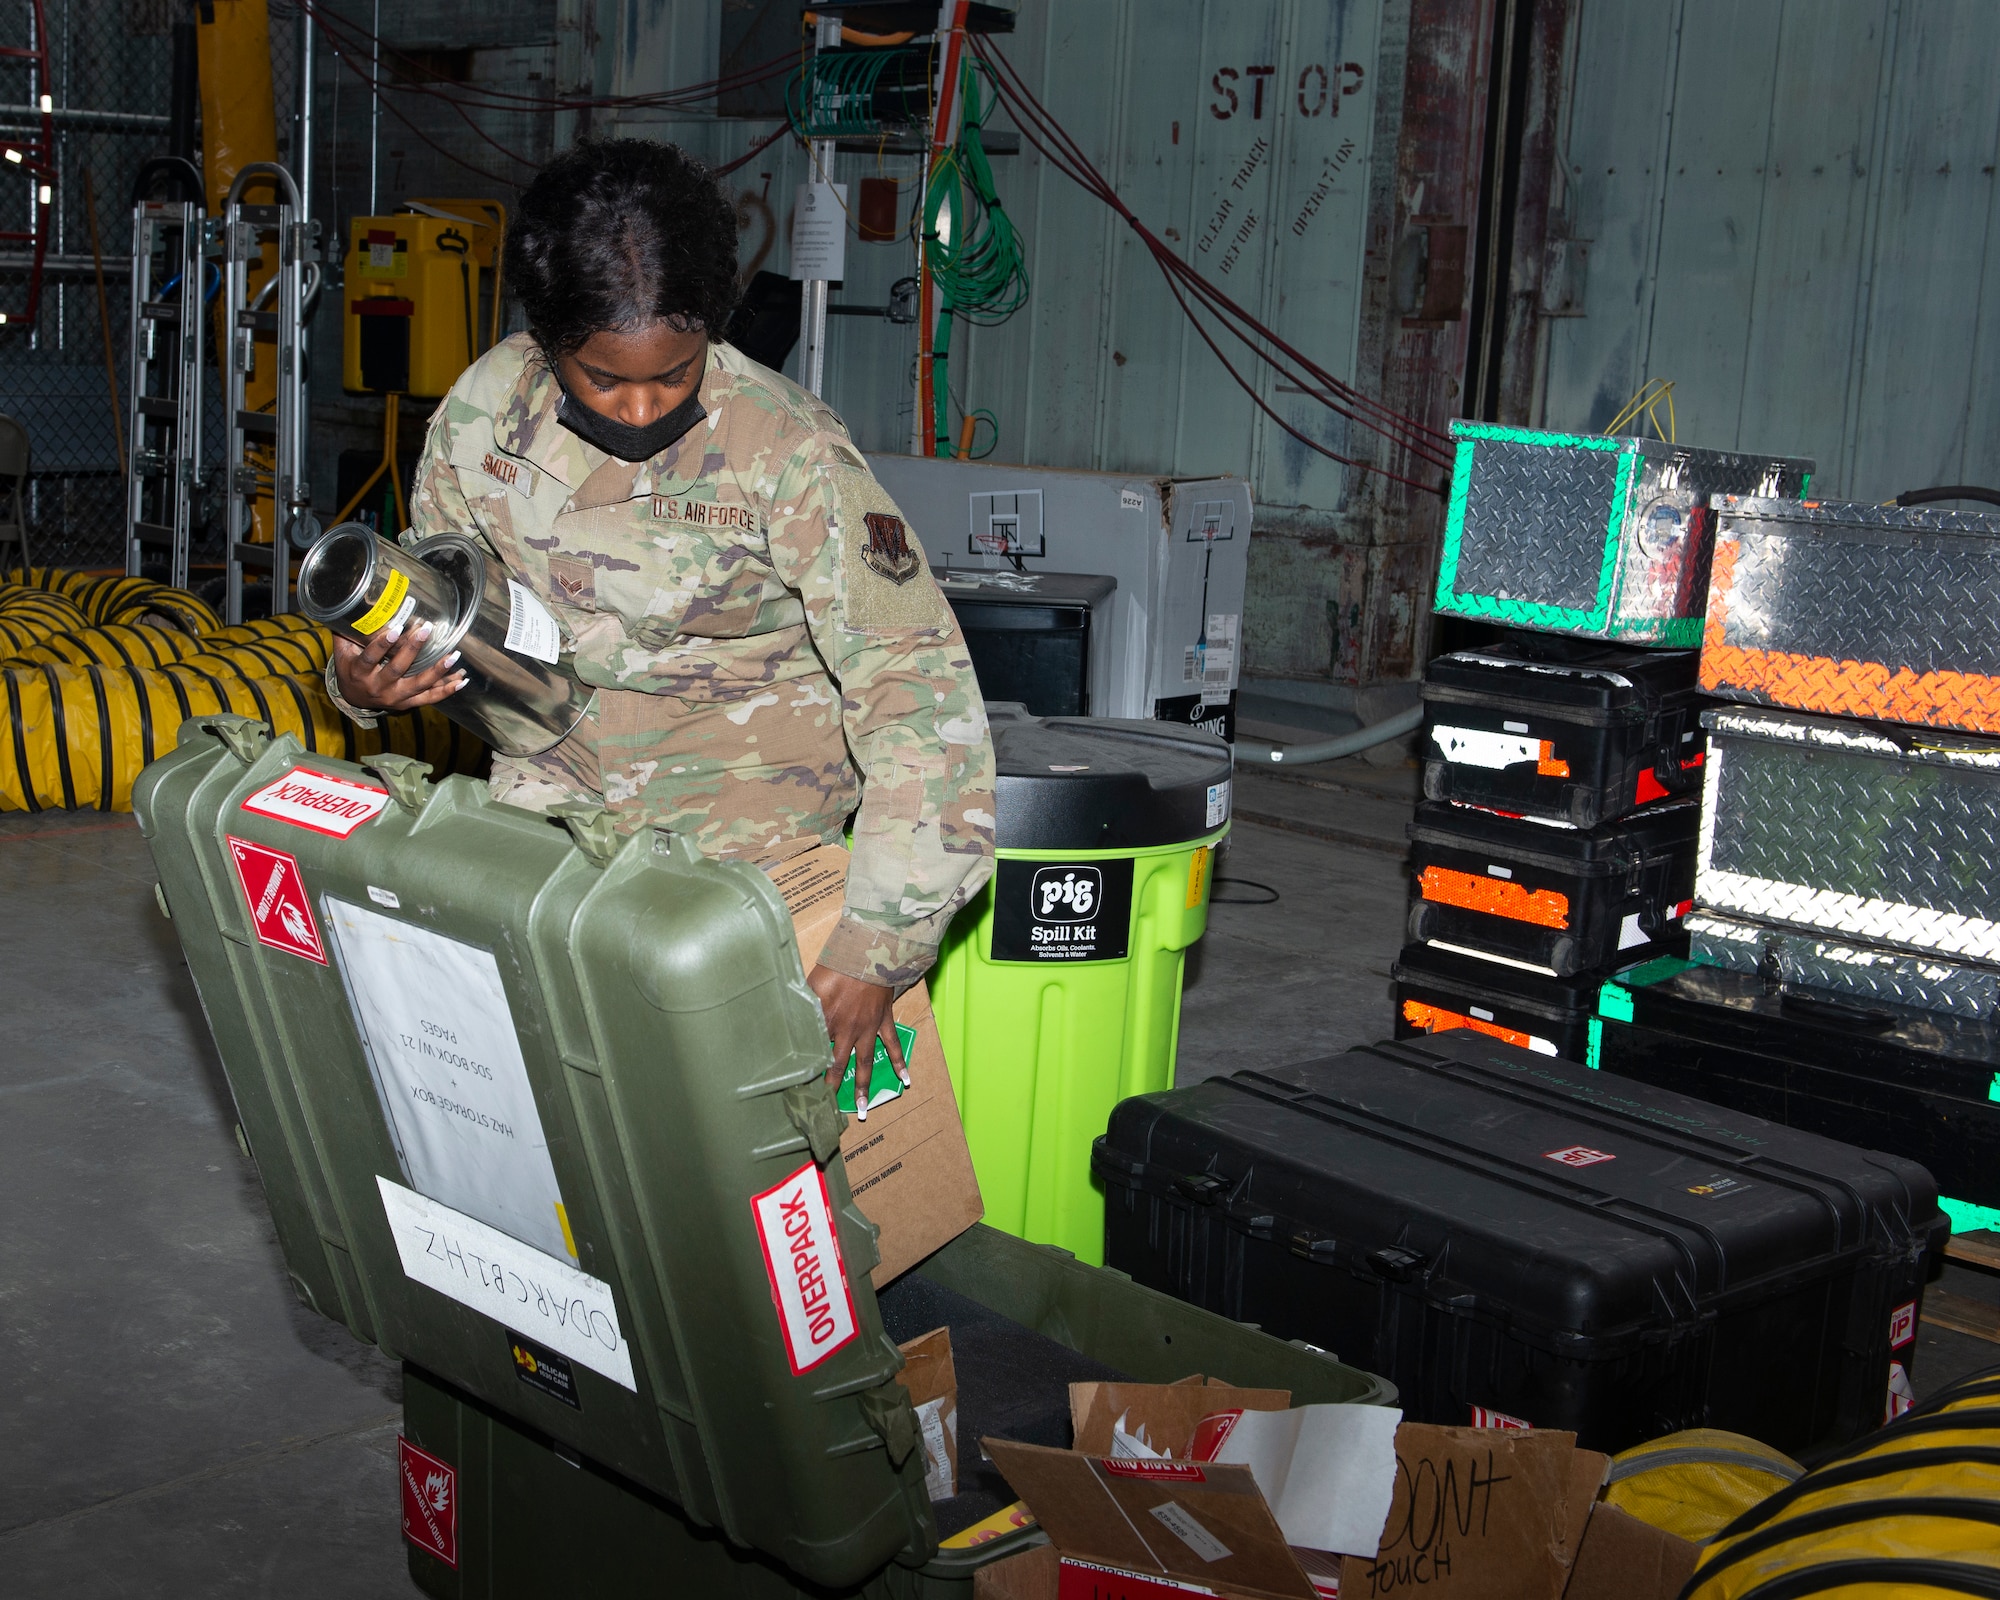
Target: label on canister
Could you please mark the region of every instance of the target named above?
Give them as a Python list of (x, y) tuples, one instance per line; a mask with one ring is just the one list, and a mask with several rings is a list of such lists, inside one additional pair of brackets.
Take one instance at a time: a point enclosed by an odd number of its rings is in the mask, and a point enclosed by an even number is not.
[(410, 582), (406, 574), (392, 568), (389, 572), (382, 593), (368, 611), (354, 621), (352, 627), (358, 633), (372, 635), (390, 623), (404, 621), (416, 603), (409, 594)]

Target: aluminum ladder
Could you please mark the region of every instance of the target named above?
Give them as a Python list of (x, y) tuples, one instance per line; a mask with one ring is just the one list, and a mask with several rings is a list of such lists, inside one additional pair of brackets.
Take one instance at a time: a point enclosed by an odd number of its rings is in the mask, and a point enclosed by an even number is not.
[(202, 317), (207, 262), (205, 211), (196, 202), (141, 201), (134, 205), (131, 286), (131, 328), (125, 570), (138, 577), (149, 551), (167, 551), (167, 583), (184, 590), (188, 585), (195, 491), (199, 488), (202, 432)]
[[(303, 315), (320, 282), (312, 224), (301, 219), (299, 192), (288, 170), (274, 163), (246, 163), (232, 183), (225, 206), (223, 291), (229, 344), (224, 393), (227, 428), (225, 524), (225, 620), (232, 626), (242, 621), (244, 568), (260, 569), (270, 574), (270, 612), (277, 616), (291, 609), (292, 547), (309, 545), (317, 527), (311, 515), (306, 452), (307, 397)], [(270, 411), (247, 409), (246, 389), (259, 359), (260, 344), (275, 366), (275, 400)], [(254, 501), (271, 501), (272, 542), (250, 542)], [(249, 292), (250, 273), (268, 244), (276, 252), (276, 270), (254, 297)], [(259, 181), (277, 188), (277, 204), (247, 204), (244, 192)]]

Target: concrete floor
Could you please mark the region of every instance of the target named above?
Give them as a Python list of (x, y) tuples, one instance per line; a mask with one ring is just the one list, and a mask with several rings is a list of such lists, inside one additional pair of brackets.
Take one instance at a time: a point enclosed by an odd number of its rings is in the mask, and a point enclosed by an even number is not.
[[(294, 1303), (254, 1173), (235, 1142), (229, 1097), (170, 927), (154, 909), (149, 855), (129, 817), (0, 817), (0, 1009), (9, 1029), (0, 1069), (0, 1526), (0, 1592), (26, 1600), (193, 1594), (319, 1600), (414, 1595), (405, 1571), (393, 1469), (400, 1377), (392, 1364)], [(1389, 1032), (1388, 966), (1400, 942), (1404, 908), (1401, 832), (1415, 788), (1412, 771), (1350, 762), (1282, 778), (1246, 775), (1223, 875), (1279, 888), (1275, 904), (1218, 904), (1192, 970), (1182, 1035), (1181, 1080), (1335, 1051)], [(1926, 1327), (1917, 1369), (1920, 1393), (2000, 1357), (1995, 1344)], [(1967, 1299), (2000, 1306), (2000, 1279), (1952, 1267), (1943, 1286)], [(1223, 882), (1223, 900), (1254, 898), (1253, 890)]]

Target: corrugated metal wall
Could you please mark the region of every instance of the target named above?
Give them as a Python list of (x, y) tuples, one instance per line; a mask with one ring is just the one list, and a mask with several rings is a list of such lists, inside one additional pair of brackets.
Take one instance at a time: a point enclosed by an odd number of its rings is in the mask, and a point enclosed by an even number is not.
[(1821, 492), (1872, 501), (1927, 484), (2000, 482), (2000, 211), (1994, 204), (2000, 138), (2000, 7), (1987, 0), (1682, 0), (1651, 5), (1579, 0), (1574, 10), (1558, 204), (1585, 257), (1580, 314), (1549, 320), (1540, 415), (1552, 426), (1600, 429), (1646, 378), (1672, 378), (1682, 441), (1815, 456)]
[[(1141, 0), (1063, 5), (1031, 0), (1001, 48), (1138, 214), (1233, 296), (1339, 375), (1354, 373), (1370, 162), (1380, 0)], [(1026, 240), (1034, 295), (1009, 323), (954, 333), (951, 386), (964, 403), (998, 415), (1001, 458), (1061, 467), (1247, 475), (1259, 498), (1282, 504), (1338, 505), (1344, 469), (1307, 451), (1261, 417), (1182, 318), (1142, 243), (1108, 210), (1029, 152), (994, 161), (1002, 200)], [(912, 330), (841, 317), (830, 334), (828, 397), (868, 448), (908, 448)], [(610, 50), (611, 94), (642, 93), (707, 75), (715, 58), (712, 7), (644, 5), (627, 9)], [(801, 153), (775, 148), (733, 180), (746, 193), (750, 248), (774, 225), (777, 238), (766, 264), (783, 271), (793, 186), (803, 178)], [(850, 241), (845, 301), (880, 304), (890, 282), (915, 270), (911, 247)], [(662, 122), (643, 116), (618, 118), (620, 129), (665, 133), (718, 160), (748, 148), (750, 129), (725, 123)], [(1344, 425), (1306, 397), (1282, 392), (1250, 361), (1237, 362), (1277, 412), (1335, 449), (1346, 449)], [(914, 195), (916, 158), (840, 155), (836, 180), (893, 175)]]
[[(1487, 0), (1022, 0), (1018, 30), (998, 45), (1140, 217), (1212, 280), (1335, 374), (1436, 426), (1453, 414), (1465, 348), (1459, 307), (1426, 322), (1392, 303), (1389, 262), (1412, 225), (1467, 223), (1479, 174)], [(1143, 245), (1114, 214), (1028, 152), (994, 161), (1002, 199), (1027, 242), (1033, 291), (1028, 307), (1003, 326), (954, 333), (951, 386), (957, 402), (998, 416), (997, 459), (1050, 466), (1246, 476), (1260, 505), (1245, 623), (1247, 667), (1262, 674), (1353, 682), (1410, 676), (1420, 658), (1437, 498), (1355, 473), (1305, 448), (1260, 414), (1181, 316)], [(630, 0), (600, 7), (593, 50), (600, 94), (641, 95), (712, 76), (718, 55), (718, 6)], [(915, 331), (864, 318), (832, 319), (826, 394), (868, 449), (909, 449)], [(744, 258), (783, 271), (794, 186), (804, 178), (802, 153), (783, 142), (733, 174), (745, 222)], [(646, 112), (598, 113), (593, 127), (674, 139), (715, 163), (739, 157), (771, 126)], [(1232, 350), (1265, 404), (1340, 454), (1390, 464), (1391, 451)], [(849, 241), (845, 302), (881, 305), (892, 282), (915, 271), (912, 247)], [(836, 178), (898, 177), (907, 207), (920, 173), (915, 157), (842, 154)]]

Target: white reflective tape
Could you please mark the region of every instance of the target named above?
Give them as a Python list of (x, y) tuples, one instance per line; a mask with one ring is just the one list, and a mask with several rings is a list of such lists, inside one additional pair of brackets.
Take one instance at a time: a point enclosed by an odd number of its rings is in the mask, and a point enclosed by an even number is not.
[(1621, 924), (1618, 945), (1620, 951), (1649, 943), (1649, 936), (1641, 929), (1639, 913), (1631, 913), (1626, 916)]
[(1699, 902), (1710, 909), (1827, 932), (1841, 932), (1877, 943), (1989, 962), (2000, 962), (2000, 923), (1956, 913), (1705, 868), (1697, 878)]
[[(1431, 728), (1432, 740), (1447, 763), (1497, 770), (1524, 763), (1540, 763), (1542, 741), (1503, 733), (1435, 724)], [(1523, 731), (1527, 725), (1517, 724)]]

